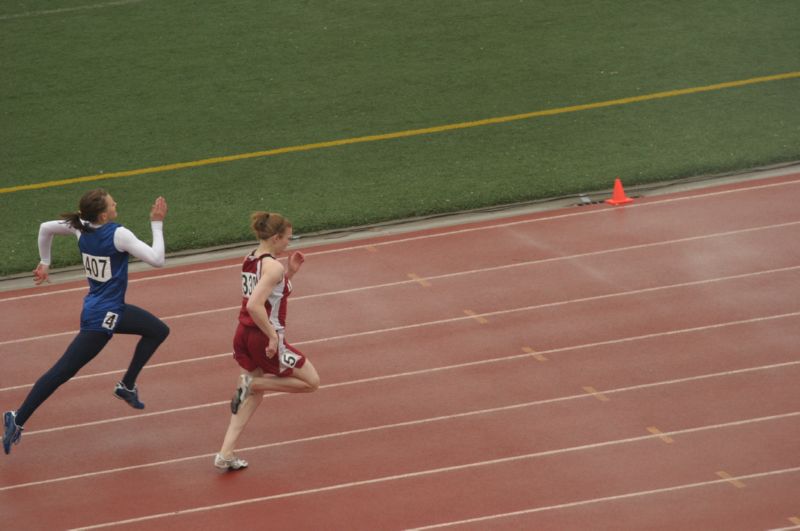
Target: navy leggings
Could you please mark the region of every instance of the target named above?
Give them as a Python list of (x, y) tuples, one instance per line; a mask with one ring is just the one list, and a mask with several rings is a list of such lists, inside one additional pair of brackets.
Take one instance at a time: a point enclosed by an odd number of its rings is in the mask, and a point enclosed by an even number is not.
[[(81, 330), (54, 366), (38, 379), (23, 403), (17, 411), (16, 424), (22, 426), (39, 406), (61, 385), (70, 379), (99, 353), (112, 337), (105, 332)], [(136, 306), (127, 304), (121, 318), (116, 327), (115, 333), (138, 335), (142, 336), (136, 347), (132, 360), (122, 382), (128, 389), (132, 389), (140, 372), (160, 344), (165, 340), (169, 333), (169, 327), (152, 314)]]

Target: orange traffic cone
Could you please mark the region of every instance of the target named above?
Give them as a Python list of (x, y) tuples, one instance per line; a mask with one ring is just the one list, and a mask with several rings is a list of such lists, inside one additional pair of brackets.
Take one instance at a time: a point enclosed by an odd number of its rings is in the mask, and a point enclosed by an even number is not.
[(616, 178), (615, 180), (613, 192), (611, 199), (606, 200), (606, 202), (615, 206), (628, 203), (634, 200), (625, 195), (624, 189), (620, 179)]

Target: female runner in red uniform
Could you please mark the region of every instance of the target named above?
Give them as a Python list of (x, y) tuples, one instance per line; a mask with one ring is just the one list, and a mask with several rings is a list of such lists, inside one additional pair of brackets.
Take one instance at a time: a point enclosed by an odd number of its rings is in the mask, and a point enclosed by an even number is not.
[(236, 392), (231, 402), (232, 416), (221, 448), (214, 461), (215, 467), (225, 470), (236, 470), (246, 467), (249, 463), (233, 454), (237, 441), (254, 412), (263, 400), (265, 391), (294, 393), (315, 391), (319, 386), (319, 376), (310, 361), (299, 351), (284, 341), (286, 321), (287, 299), (292, 289), (291, 280), (304, 262), (303, 253), (295, 252), (290, 254), (287, 269), (276, 259), (288, 247), (292, 234), (292, 226), (288, 219), (277, 213), (257, 212), (251, 216), (252, 228), (259, 240), (259, 246), (245, 258), (242, 268), (242, 282), (243, 298), (238, 325), (234, 338), (234, 358), (243, 370)]

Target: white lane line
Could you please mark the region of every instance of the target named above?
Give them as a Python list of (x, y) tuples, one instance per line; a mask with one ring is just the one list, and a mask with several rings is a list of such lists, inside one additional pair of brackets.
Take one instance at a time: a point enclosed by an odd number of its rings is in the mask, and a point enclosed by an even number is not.
[[(489, 317), (544, 309), (628, 296), (680, 288), (697, 286), (778, 273), (800, 270), (800, 265), (788, 267), (709, 279), (698, 281), (694, 281), (626, 291), (567, 300), (496, 311), (475, 314), (480, 317)], [(474, 319), (474, 316), (460, 316), (451, 318), (400, 326), (328, 337), (314, 340), (315, 343), (319, 343), (344, 339), (385, 333), (439, 325)]]
[[(188, 271), (149, 276), (142, 278), (130, 278), (128, 283), (131, 284), (156, 280), (168, 279), (195, 274), (209, 272), (236, 267), (241, 267), (241, 262), (233, 265), (220, 266)], [(62, 289), (39, 293), (35, 293), (5, 298), (0, 298), (0, 303), (56, 295), (67, 293), (80, 292), (85, 292), (89, 289), (85, 284), (79, 287)]]
[[(415, 528), (409, 531), (420, 531), (475, 523), (548, 511), (572, 508), (587, 505), (647, 496), (728, 483), (729, 479), (719, 479), (642, 491), (634, 492), (618, 495), (584, 500), (549, 506), (538, 507), (514, 512), (502, 513), (481, 517), (441, 523)], [(744, 475), (733, 478), (738, 481), (754, 479), (800, 472), (800, 467), (794, 467)], [(98, 527), (114, 525), (110, 523)], [(173, 516), (172, 512), (164, 516)], [(83, 529), (91, 529), (91, 526)]]
[[(160, 519), (189, 514), (295, 497), (401, 480), (520, 461), (550, 456), (638, 442), (656, 438), (653, 434), (635, 437), (520, 455), (470, 463), (382, 477), (272, 495), (239, 500), (226, 503), (195, 507), (83, 527), (76, 529), (87, 530)], [(486, 519), (564, 508), (624, 498), (672, 491), (687, 488), (727, 483), (724, 479), (714, 480), (620, 495), (551, 506), (534, 508), (529, 510), (484, 517)], [(668, 436), (674, 436), (735, 426), (756, 422), (762, 422), (800, 415), (800, 411), (787, 414), (686, 429), (669, 432)], [(800, 471), (799, 467), (739, 476), (735, 479), (744, 480)], [(456, 523), (436, 524), (439, 525), (452, 525)], [(465, 519), (464, 523), (473, 521)]]
[[(227, 400), (189, 406), (153, 412), (134, 414), (128, 416), (105, 419), (76, 424), (53, 427), (25, 433), (26, 437), (44, 434), (119, 422), (123, 421), (145, 419), (151, 417), (196, 410), (229, 404)], [(653, 383), (643, 384), (604, 391), (606, 395), (667, 385), (672, 385), (735, 375), (749, 372), (787, 368), (800, 364), (800, 360), (781, 363), (712, 373)], [(380, 376), (325, 385), (320, 386), (319, 390), (326, 390), (353, 385), (365, 384), (438, 372), (491, 363), (498, 363), (527, 356), (525, 354), (515, 356), (460, 364), (436, 368)], [(550, 399), (536, 403), (547, 403), (593, 396), (583, 393), (564, 398)], [(263, 395), (267, 398), (278, 396), (283, 393), (271, 393)]]
[[(232, 352), (204, 356), (186, 359), (158, 363), (148, 364), (143, 368), (151, 370), (158, 368), (162, 368), (191, 363), (209, 361), (227, 357), (232, 357)], [(72, 377), (69, 381), (76, 381), (93, 378), (123, 374), (128, 368), (119, 368), (121, 369), (112, 370), (96, 373), (82, 374)], [(0, 392), (12, 391), (17, 390), (31, 388), (33, 383), (25, 384), (0, 388)]]
[[(592, 297), (549, 303), (553, 305), (559, 305), (617, 296), (642, 293), (679, 287), (698, 285), (773, 273), (788, 271), (800, 268), (800, 266), (786, 267), (728, 276), (659, 286), (626, 291)], [(553, 261), (606, 253), (612, 251), (600, 251), (581, 255), (574, 255), (569, 257), (548, 259), (526, 263), (498, 266), (428, 277), (424, 280), (433, 280), (500, 270), (549, 261)], [(296, 301), (335, 295), (399, 285), (415, 283), (414, 279), (377, 285), (296, 297), (292, 299)], [(77, 334), (77, 329), (63, 332), (1, 341), (0, 346)], [(214, 309), (162, 317), (163, 321), (203, 315), (224, 311), (234, 311), (241, 306), (232, 306), (218, 309)], [(483, 317), (502, 313), (482, 313), (478, 316)], [(794, 222), (791, 224), (800, 224), (800, 222)], [(545, 308), (548, 305), (540, 305)], [(643, 244), (649, 246), (654, 244)]]
[[(522, 354), (483, 359), (478, 361), (402, 373), (340, 383), (323, 385), (322, 388), (348, 385), (381, 379), (386, 379), (455, 369), (470, 366), (509, 361), (548, 354), (553, 354), (575, 350), (632, 342), (653, 338), (705, 331), (747, 324), (757, 323), (800, 316), (800, 312), (786, 313), (688, 328), (671, 330), (635, 336), (626, 337), (609, 340), (549, 349), (540, 352), (526, 351)], [(188, 363), (207, 361), (232, 356), (232, 352), (194, 358), (146, 365), (144, 370), (149, 370)], [(122, 368), (115, 370), (76, 376), (70, 380), (74, 381), (91, 378), (107, 376), (121, 373), (127, 369)], [(32, 383), (2, 388), (0, 392), (18, 390), (32, 387)], [(328, 340), (324, 338), (318, 340), (311, 340), (294, 343), (300, 346)], [(219, 404), (214, 402), (208, 406)]]
[[(460, 418), (490, 414), (574, 400), (580, 400), (588, 397), (584, 394), (579, 394), (550, 399), (546, 399), (454, 414), (356, 429), (253, 446), (240, 449), (236, 452), (243, 453), (272, 448), (374, 432), (446, 421)], [(214, 453), (198, 455), (122, 467), (48, 479), (0, 487), (0, 491), (12, 490), (104, 475), (133, 470), (153, 467), (213, 457)], [(738, 426), (745, 424), (800, 416), (800, 412), (793, 412), (715, 425), (711, 428)], [(639, 436), (625, 441), (642, 440), (653, 438), (662, 439), (676, 433), (685, 434), (710, 429), (707, 427), (700, 427), (671, 432)], [(575, 449), (561, 449), (549, 453), (561, 453)], [(612, 391), (617, 393), (626, 392), (625, 387)], [(666, 382), (658, 382), (650, 386), (666, 385)], [(597, 443), (589, 447), (595, 447), (606, 443)], [(583, 445), (577, 449), (585, 449)], [(548, 452), (540, 455), (549, 455)]]
[[(282, 441), (243, 448), (236, 450), (240, 453), (250, 452), (278, 447), (331, 439), (374, 432), (435, 423), (466, 417), (484, 415), (537, 406), (562, 401), (587, 398), (584, 395), (574, 395), (569, 397), (529, 402), (428, 418), (312, 436), (292, 440)], [(203, 454), (97, 471), (36, 481), (1, 487), (0, 492), (73, 480), (93, 477), (146, 468), (161, 466), (213, 457), (214, 453)], [(800, 416), (800, 411), (781, 414), (759, 417), (713, 425), (709, 425), (653, 435), (644, 435), (622, 440), (626, 442), (638, 441), (655, 438), (662, 438), (670, 435), (679, 434), (683, 435), (713, 429), (739, 426)], [(612, 441), (562, 449), (539, 452), (537, 456), (552, 455), (616, 444), (620, 441)]]
[[(486, 359), (474, 363), (487, 363), (517, 359), (532, 356), (534, 357), (567, 351), (642, 340), (650, 338), (663, 337), (679, 334), (690, 333), (741, 325), (800, 316), (800, 311), (732, 321), (703, 326), (672, 330), (590, 343), (556, 348), (538, 352), (524, 350), (525, 354)], [(208, 361), (232, 356), (232, 352), (218, 354), (160, 363), (149, 364), (143, 369), (148, 370), (189, 363)], [(75, 376), (71, 381), (100, 377), (123, 373), (127, 368), (122, 368), (114, 370)], [(33, 383), (0, 388), (0, 392), (18, 390), (32, 387)], [(307, 345), (327, 341), (327, 338), (314, 339), (292, 343), (297, 346)], [(421, 371), (416, 371), (410, 374), (418, 374), (422, 372), (436, 371), (441, 369), (434, 368)], [(448, 366), (444, 369), (465, 366), (461, 364), (456, 366)]]
[(105, 3), (70, 7), (47, 10), (31, 11), (20, 13), (0, 16), (0, 20), (6, 20), (31, 17), (66, 13), (69, 12), (87, 10), (98, 9), (142, 2), (144, 0), (119, 0)]
[[(439, 238), (473, 232), (500, 229), (526, 224), (543, 222), (579, 216), (612, 213), (618, 209), (598, 209), (551, 216), (547, 217), (510, 222), (478, 227), (450, 230), (434, 234), (408, 237), (384, 242), (363, 244), (329, 250), (308, 252), (306, 256), (313, 256), (363, 250), (372, 247), (393, 245), (434, 238)], [(717, 192), (695, 196), (669, 199), (665, 199), (658, 202), (639, 203), (625, 206), (625, 209), (651, 207), (673, 202), (695, 199), (704, 199), (708, 197), (795, 184), (800, 184), (800, 180), (787, 182), (763, 185), (736, 190)], [(128, 283), (146, 282), (226, 269), (240, 268), (240, 263), (204, 268), (176, 273), (149, 276), (145, 278), (131, 279)], [(37, 293), (5, 298), (0, 298), (0, 303), (4, 302), (76, 291), (85, 291), (87, 287), (81, 287), (42, 293)], [(765, 227), (775, 227), (792, 224), (797, 222), (792, 222)], [(762, 229), (761, 227), (752, 229), (743, 229), (742, 232)], [(719, 234), (734, 234), (740, 231), (730, 231)], [(705, 236), (689, 237), (689, 239), (699, 239)]]

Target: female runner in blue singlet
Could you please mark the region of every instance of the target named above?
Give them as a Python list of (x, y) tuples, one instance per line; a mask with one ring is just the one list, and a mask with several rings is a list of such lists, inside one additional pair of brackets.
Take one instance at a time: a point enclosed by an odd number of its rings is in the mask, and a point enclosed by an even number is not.
[(128, 259), (130, 254), (157, 268), (165, 264), (165, 248), (163, 236), (163, 223), (168, 206), (162, 196), (157, 199), (151, 209), (150, 216), (153, 239), (152, 247), (139, 240), (131, 231), (114, 222), (117, 216), (116, 203), (105, 190), (99, 189), (85, 193), (80, 201), (79, 212), (62, 215), (62, 220), (42, 223), (39, 232), (40, 263), (34, 271), (34, 280), (37, 285), (48, 280), (52, 239), (54, 235), (76, 235), (89, 285), (89, 291), (84, 300), (80, 323), (80, 331), (54, 366), (39, 378), (22, 404), (16, 411), (5, 411), (4, 416), (3, 448), (6, 454), (10, 453), (12, 444), (19, 444), (24, 424), (39, 406), (61, 385), (71, 378), (100, 352), (115, 333), (141, 335), (126, 374), (114, 389), (114, 395), (137, 409), (143, 409), (135, 382), (140, 372), (157, 348), (170, 333), (167, 325), (150, 313), (138, 307), (124, 303), (128, 277)]

